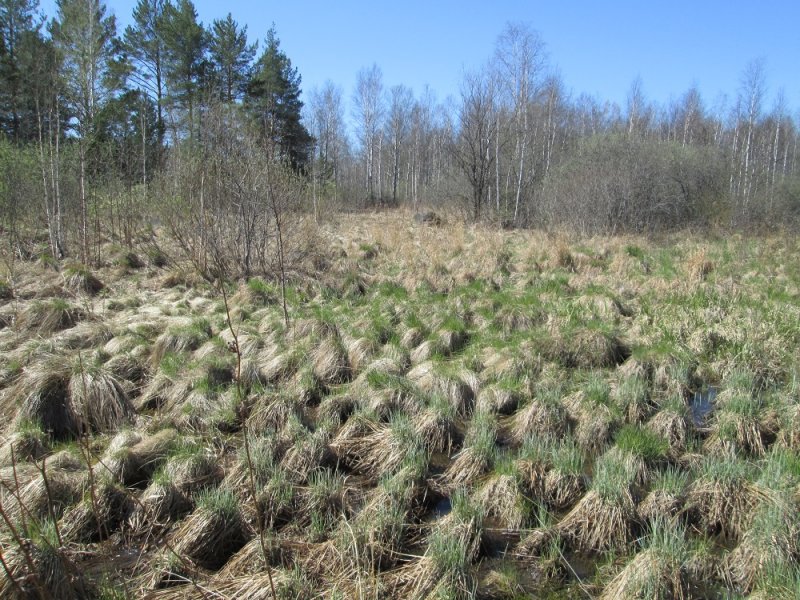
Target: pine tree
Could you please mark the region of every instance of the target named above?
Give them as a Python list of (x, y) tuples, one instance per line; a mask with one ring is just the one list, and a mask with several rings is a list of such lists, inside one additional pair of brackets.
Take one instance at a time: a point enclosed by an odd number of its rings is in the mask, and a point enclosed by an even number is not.
[(164, 22), (164, 37), (166, 54), (165, 67), (169, 100), (172, 107), (186, 113), (188, 134), (191, 139), (194, 135), (195, 112), (199, 106), (207, 67), (206, 58), (207, 36), (202, 24), (198, 22), (196, 9), (191, 0), (179, 0), (176, 6), (168, 3), (165, 7)]
[(229, 12), (225, 20), (214, 20), (209, 35), (209, 51), (214, 68), (216, 83), (219, 88), (220, 96), (223, 102), (233, 102), (240, 98), (245, 89), (249, 74), (248, 69), (256, 53), (257, 43), (247, 44), (247, 26), (240, 28)]
[(145, 91), (153, 100), (157, 109), (157, 132), (159, 140), (162, 144), (165, 131), (163, 113), (165, 94), (166, 96), (164, 67), (165, 55), (164, 28), (164, 15), (168, 0), (139, 0), (133, 12), (133, 24), (128, 26), (124, 33), (125, 50), (133, 62), (135, 67), (131, 78), (137, 87)]
[(291, 61), (281, 49), (274, 26), (267, 33), (265, 49), (256, 63), (253, 74), (247, 89), (246, 104), (256, 119), (264, 141), (270, 150), (277, 152), (277, 158), (284, 160), (296, 171), (304, 170), (309, 160), (313, 139), (301, 122), (301, 114), (303, 103), (300, 99), (301, 91), (300, 85), (301, 81), (297, 68), (292, 67)]
[(29, 38), (39, 35), (40, 24), (34, 18), (38, 5), (38, 0), (0, 0), (0, 129), (15, 141), (32, 138), (35, 130), (31, 118), (25, 122), (24, 114), (32, 112), (29, 95), (25, 93), (29, 83), (28, 72), (23, 64), (25, 53), (25, 45), (34, 42)]

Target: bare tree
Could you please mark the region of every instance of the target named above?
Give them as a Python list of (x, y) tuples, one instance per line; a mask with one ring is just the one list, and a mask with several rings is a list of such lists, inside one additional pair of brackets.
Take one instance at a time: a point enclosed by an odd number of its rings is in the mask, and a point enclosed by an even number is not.
[(341, 163), (344, 158), (346, 139), (343, 101), (341, 89), (329, 80), (325, 82), (321, 90), (316, 88), (311, 91), (310, 98), (305, 117), (309, 123), (309, 129), (315, 140), (315, 155), (312, 165), (312, 189), (315, 217), (317, 213), (319, 189), (329, 183), (333, 184), (333, 199), (336, 199), (337, 188), (341, 177)]
[(398, 84), (390, 89), (390, 105), (387, 126), (391, 145), (392, 175), (392, 202), (397, 203), (398, 182), (400, 175), (400, 167), (401, 155), (404, 151), (409, 133), (412, 108), (413, 104), (413, 95), (410, 89)]
[[(533, 128), (531, 108), (540, 83), (540, 79), (546, 64), (545, 45), (538, 33), (525, 24), (508, 23), (496, 42), (495, 59), (502, 96), (509, 105), (513, 123), (514, 144), (510, 167), (516, 170), (514, 178), (514, 221), (518, 216), (526, 169), (526, 162), (530, 148)], [(499, 138), (495, 145), (495, 159), (499, 164)]]
[(489, 187), (495, 156), (492, 150), (492, 140), (496, 130), (496, 89), (492, 78), (485, 73), (465, 74), (461, 89), (461, 105), (459, 109), (459, 129), (457, 138), (452, 146), (452, 152), (456, 165), (465, 176), (471, 188), (471, 210), (473, 219), (478, 220), (482, 214), (483, 202)]
[(356, 87), (353, 98), (354, 111), (353, 115), (356, 121), (357, 134), (361, 145), (361, 149), (366, 168), (366, 191), (370, 201), (375, 200), (375, 182), (377, 166), (376, 155), (380, 141), (381, 124), (384, 114), (382, 73), (379, 67), (373, 63), (372, 67), (362, 69), (357, 73)]

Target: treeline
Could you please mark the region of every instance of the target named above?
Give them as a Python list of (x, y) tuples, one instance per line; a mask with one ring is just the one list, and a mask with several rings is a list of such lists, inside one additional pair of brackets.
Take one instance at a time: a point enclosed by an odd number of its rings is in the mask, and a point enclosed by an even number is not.
[(694, 225), (757, 227), (792, 224), (800, 213), (800, 175), (797, 168), (797, 126), (782, 96), (768, 108), (763, 63), (749, 64), (734, 98), (710, 108), (694, 87), (665, 107), (647, 101), (639, 80), (633, 82), (624, 108), (586, 95), (572, 97), (548, 61), (543, 40), (526, 26), (507, 25), (486, 65), (464, 76), (459, 96), (440, 103), (429, 89), (417, 96), (403, 84), (386, 89), (378, 66), (361, 69), (348, 102), (342, 89), (330, 81), (301, 98), (301, 76), (282, 49), (274, 27), (257, 44), (231, 15), (204, 27), (191, 0), (139, 0), (130, 26), (121, 32), (101, 0), (59, 0), (52, 20), (39, 15), (36, 0), (0, 0), (0, 226), (9, 252), (22, 257), (46, 242), (54, 259), (73, 256), (86, 263), (97, 259), (101, 242), (109, 239), (128, 245), (160, 225), (171, 233), (187, 257), (203, 271), (265, 272), (282, 265), (296, 214), (400, 204), (457, 207), (470, 219), (487, 219), (506, 226), (567, 227), (588, 233), (641, 232)]

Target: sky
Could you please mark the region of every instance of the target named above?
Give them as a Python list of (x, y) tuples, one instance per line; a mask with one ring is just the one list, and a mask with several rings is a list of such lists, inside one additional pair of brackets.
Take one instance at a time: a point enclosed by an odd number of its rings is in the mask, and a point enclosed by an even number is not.
[[(273, 22), (283, 49), (301, 75), (305, 93), (331, 80), (342, 88), (346, 100), (350, 100), (358, 70), (375, 64), (381, 67), (385, 88), (402, 83), (419, 95), (428, 85), (440, 102), (449, 96), (457, 99), (464, 71), (482, 67), (493, 54), (497, 38), (508, 22), (525, 23), (543, 39), (551, 67), (559, 73), (566, 88), (575, 97), (582, 93), (623, 105), (633, 80), (640, 77), (645, 97), (662, 105), (681, 97), (689, 87), (696, 84), (709, 110), (726, 97), (729, 103), (737, 94), (745, 67), (753, 60), (762, 59), (766, 70), (767, 110), (781, 89), (792, 112), (800, 108), (800, 3), (796, 0), (730, 1), (580, 1), (542, 2), (515, 0), (472, 1), (434, 0), (397, 0), (393, 2), (340, 0), (266, 2), (253, 0), (194, 0), (201, 21), (207, 25), (230, 12), (239, 24), (248, 26), (248, 37), (262, 41)], [(107, 0), (107, 6), (117, 17), (120, 31), (129, 23), (135, 0)], [(54, 0), (42, 0), (41, 9), (49, 16), (55, 15)]]

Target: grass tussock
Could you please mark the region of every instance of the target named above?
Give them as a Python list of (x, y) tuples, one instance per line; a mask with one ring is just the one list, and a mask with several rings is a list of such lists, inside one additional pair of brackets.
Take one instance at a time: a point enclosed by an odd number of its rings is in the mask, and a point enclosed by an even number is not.
[(82, 309), (73, 305), (61, 298), (51, 298), (53, 299), (35, 301), (26, 308), (19, 317), (19, 324), (22, 329), (32, 334), (44, 336), (73, 327), (86, 318), (86, 312)]
[(252, 535), (242, 516), (238, 500), (232, 490), (221, 487), (201, 491), (196, 498), (196, 510), (174, 534), (173, 544), (178, 554), (189, 558), (201, 567), (212, 570), (216, 570), (223, 566), (228, 559), (245, 545)]
[(691, 597), (690, 586), (684, 566), (689, 556), (689, 546), (686, 540), (686, 530), (673, 522), (659, 520), (653, 523), (648, 533), (642, 548), (617, 576), (606, 586), (600, 598), (604, 600), (610, 600), (619, 598), (668, 600), (673, 599), (687, 599)]
[(600, 459), (595, 467), (594, 476), (590, 490), (558, 524), (558, 532), (568, 539), (580, 550), (595, 552), (626, 551), (634, 540), (638, 519), (632, 492), (632, 486), (636, 477), (636, 473), (628, 462), (613, 454), (607, 454)]
[(77, 293), (84, 293), (90, 295), (95, 295), (104, 289), (104, 284), (91, 272), (87, 266), (79, 263), (71, 263), (64, 267), (62, 274), (63, 275), (65, 287), (70, 290)]

